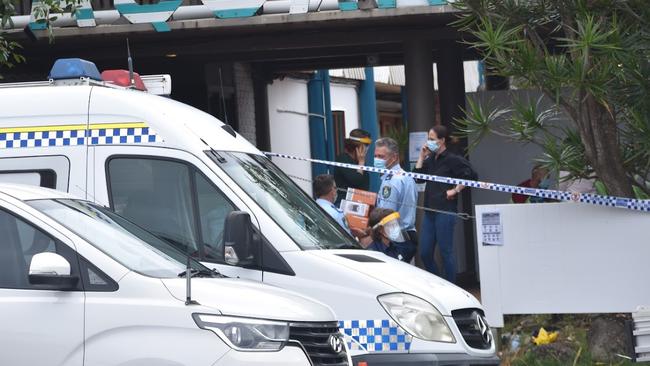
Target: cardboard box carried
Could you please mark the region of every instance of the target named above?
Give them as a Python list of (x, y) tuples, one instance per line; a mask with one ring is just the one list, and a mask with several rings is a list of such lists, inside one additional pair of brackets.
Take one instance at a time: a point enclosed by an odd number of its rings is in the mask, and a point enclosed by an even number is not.
[(368, 227), (368, 218), (355, 215), (351, 214), (348, 214), (345, 216), (348, 223), (348, 225), (351, 229), (366, 230)]
[(358, 189), (348, 188), (346, 196), (346, 201), (353, 201), (366, 204), (369, 206), (374, 206), (376, 203), (377, 197), (376, 193)]

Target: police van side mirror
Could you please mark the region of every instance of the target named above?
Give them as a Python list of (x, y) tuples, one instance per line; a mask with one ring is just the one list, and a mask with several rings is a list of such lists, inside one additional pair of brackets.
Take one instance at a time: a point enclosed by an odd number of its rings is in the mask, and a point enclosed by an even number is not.
[(29, 269), (29, 280), (30, 284), (35, 285), (42, 288), (54, 290), (65, 290), (74, 289), (77, 285), (79, 278), (71, 275), (70, 263), (65, 258), (58, 254), (49, 252), (44, 252), (33, 255)]
[(249, 214), (242, 211), (231, 211), (225, 219), (224, 232), (224, 236), (223, 257), (226, 263), (232, 265), (248, 266), (255, 265), (258, 261), (258, 252), (260, 248), (260, 238), (255, 231)]

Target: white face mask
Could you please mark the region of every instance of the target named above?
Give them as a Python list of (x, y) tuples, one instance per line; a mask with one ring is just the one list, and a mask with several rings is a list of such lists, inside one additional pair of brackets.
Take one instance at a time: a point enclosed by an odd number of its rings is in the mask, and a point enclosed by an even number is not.
[(401, 228), (399, 224), (399, 220), (393, 220), (384, 225), (384, 233), (388, 239), (394, 242), (404, 242), (405, 240), (404, 236), (403, 236)]

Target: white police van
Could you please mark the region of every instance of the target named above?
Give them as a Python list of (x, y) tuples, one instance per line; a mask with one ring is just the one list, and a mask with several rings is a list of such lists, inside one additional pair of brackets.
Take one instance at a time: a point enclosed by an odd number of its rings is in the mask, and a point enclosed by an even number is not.
[[(309, 366), (328, 355), (342, 366), (349, 363), (334, 315), (327, 306), (288, 291), (250, 281), (224, 278), (195, 261), (187, 261), (185, 254), (105, 208), (91, 202), (76, 199), (63, 192), (31, 186), (0, 184), (0, 228), (3, 240), (0, 244), (0, 325), (1, 365), (141, 365), (145, 366), (174, 365), (277, 365)], [(327, 349), (331, 343), (339, 345), (339, 352)], [(305, 337), (306, 332), (315, 336)]]
[[(223, 274), (272, 284), (316, 298), (333, 308), (356, 364), (453, 365), (499, 364), (493, 339), (478, 299), (458, 287), (424, 271), (376, 252), (365, 251), (264, 155), (229, 127), (208, 114), (169, 99), (135, 90), (107, 86), (92, 64), (69, 58), (52, 67), (50, 81), (39, 87), (26, 84), (0, 86), (0, 181), (17, 181), (43, 185), (72, 193), (109, 207)], [(263, 306), (264, 300), (251, 298)]]

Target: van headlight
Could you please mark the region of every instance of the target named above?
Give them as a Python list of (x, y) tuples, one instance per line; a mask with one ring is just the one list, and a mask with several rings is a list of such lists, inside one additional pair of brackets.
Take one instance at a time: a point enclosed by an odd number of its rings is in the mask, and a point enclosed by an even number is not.
[(282, 349), (289, 339), (289, 326), (287, 322), (265, 320), (250, 318), (226, 316), (207, 314), (193, 314), (194, 321), (200, 328), (212, 331), (232, 348), (241, 351), (278, 351)]
[(444, 318), (438, 310), (432, 305), (424, 300), (412, 295), (401, 293), (379, 295), (378, 300), (382, 306), (393, 319), (403, 328), (412, 335), (423, 340), (440, 342), (455, 343), (455, 339)]

